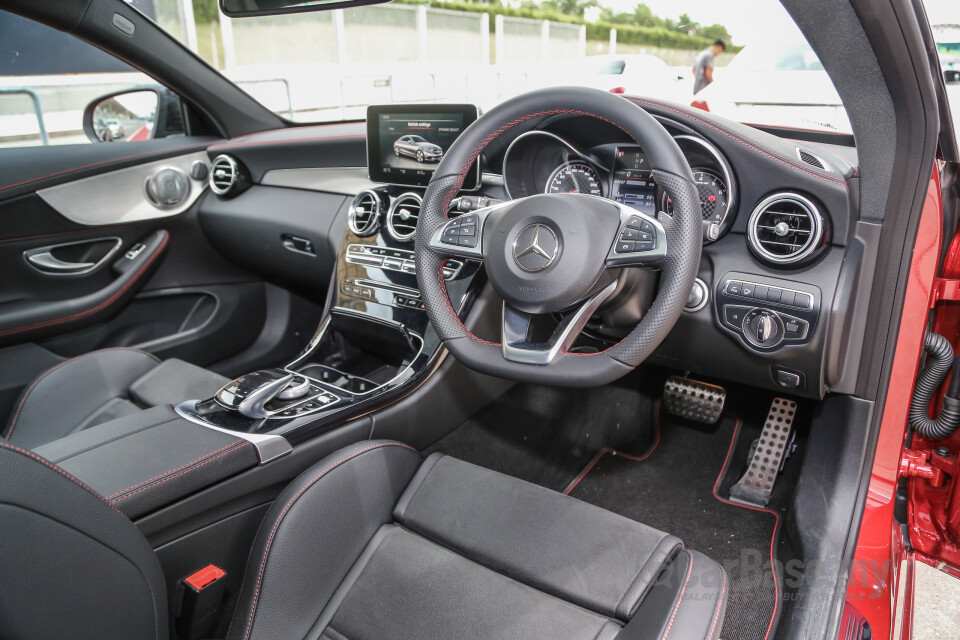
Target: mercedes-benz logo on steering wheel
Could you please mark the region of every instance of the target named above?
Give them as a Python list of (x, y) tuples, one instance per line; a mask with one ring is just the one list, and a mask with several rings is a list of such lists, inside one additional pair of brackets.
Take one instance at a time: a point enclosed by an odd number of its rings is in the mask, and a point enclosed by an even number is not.
[(549, 226), (539, 223), (534, 223), (524, 228), (518, 235), (513, 244), (513, 253), (515, 261), (520, 268), (528, 272), (538, 272), (550, 266), (556, 258), (559, 251), (559, 241), (555, 232)]

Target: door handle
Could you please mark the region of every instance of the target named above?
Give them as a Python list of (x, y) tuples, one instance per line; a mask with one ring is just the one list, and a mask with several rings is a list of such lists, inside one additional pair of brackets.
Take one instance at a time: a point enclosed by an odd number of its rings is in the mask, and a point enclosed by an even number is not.
[[(31, 249), (24, 252), (23, 257), (33, 268), (47, 275), (69, 276), (89, 273), (95, 270), (112, 258), (122, 244), (122, 240), (117, 237), (100, 237)], [(81, 259), (76, 261), (66, 260), (56, 256), (54, 252), (60, 250), (70, 255), (70, 247), (75, 247), (81, 252), (76, 256)], [(84, 255), (84, 245), (110, 244), (94, 254), (92, 261)]]
[(84, 271), (95, 267), (97, 263), (87, 262), (76, 263), (63, 261), (53, 256), (50, 250), (25, 256), (27, 260), (42, 271), (49, 271), (61, 273), (75, 273)]

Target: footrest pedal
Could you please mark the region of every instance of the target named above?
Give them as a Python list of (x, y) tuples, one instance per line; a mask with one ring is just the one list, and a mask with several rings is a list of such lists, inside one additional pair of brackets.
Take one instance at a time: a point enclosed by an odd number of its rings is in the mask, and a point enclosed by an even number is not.
[(726, 390), (721, 387), (679, 376), (671, 376), (666, 381), (663, 394), (663, 405), (668, 413), (694, 421), (714, 425), (721, 416), (726, 396)]
[(792, 441), (792, 425), (795, 417), (797, 405), (794, 401), (777, 397), (773, 401), (757, 443), (751, 454), (747, 470), (737, 483), (730, 489), (730, 501), (737, 503), (762, 508), (767, 506), (785, 457), (789, 452)]

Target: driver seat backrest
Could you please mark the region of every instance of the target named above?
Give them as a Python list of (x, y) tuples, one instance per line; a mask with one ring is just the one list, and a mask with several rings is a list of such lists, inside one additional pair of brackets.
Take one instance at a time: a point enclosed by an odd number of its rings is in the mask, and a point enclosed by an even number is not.
[(64, 470), (29, 451), (0, 441), (0, 576), (4, 577), (0, 602), (0, 638), (61, 638), (84, 639), (121, 638), (168, 638), (166, 591), (160, 562), (144, 536), (125, 516), (108, 504), (103, 497)]

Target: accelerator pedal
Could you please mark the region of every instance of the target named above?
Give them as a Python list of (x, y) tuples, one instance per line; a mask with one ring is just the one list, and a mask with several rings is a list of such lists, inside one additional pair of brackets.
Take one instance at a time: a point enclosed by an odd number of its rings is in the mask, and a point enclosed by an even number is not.
[(666, 381), (663, 396), (663, 405), (666, 411), (674, 415), (705, 424), (715, 424), (721, 415), (726, 397), (726, 390), (721, 387), (679, 376), (671, 376)]
[(766, 507), (770, 499), (778, 474), (782, 468), (784, 459), (790, 452), (792, 441), (792, 427), (797, 407), (796, 402), (776, 396), (773, 400), (760, 436), (752, 450), (750, 462), (746, 472), (730, 490), (730, 500), (737, 503), (761, 508)]

